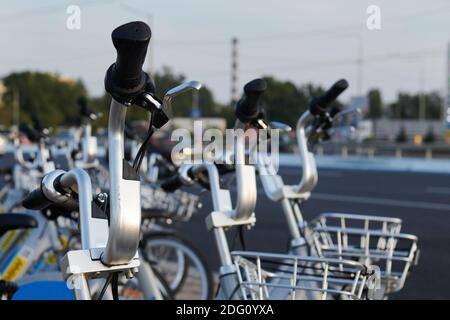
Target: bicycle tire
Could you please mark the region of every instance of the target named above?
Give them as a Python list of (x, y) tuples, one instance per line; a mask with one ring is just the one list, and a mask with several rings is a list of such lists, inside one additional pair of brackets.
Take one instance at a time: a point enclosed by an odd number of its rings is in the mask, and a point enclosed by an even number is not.
[[(202, 282), (206, 282), (201, 286), (204, 287), (206, 292), (202, 293), (202, 299), (206, 299), (209, 300), (214, 298), (213, 285), (213, 278), (211, 269), (204, 256), (191, 242), (178, 234), (174, 232), (149, 232), (143, 235), (140, 245), (143, 253), (144, 259), (150, 263), (152, 263), (152, 259), (147, 256), (146, 247), (150, 241), (156, 242), (158, 239), (161, 242), (168, 241), (185, 248), (181, 251), (185, 253), (190, 251), (191, 256), (189, 258), (195, 257), (203, 270), (196, 270), (201, 274), (203, 274), (203, 278)], [(174, 288), (169, 284), (175, 297), (180, 291), (187, 277), (187, 268), (184, 266), (183, 276), (179, 284)], [(156, 265), (154, 269), (157, 269)]]

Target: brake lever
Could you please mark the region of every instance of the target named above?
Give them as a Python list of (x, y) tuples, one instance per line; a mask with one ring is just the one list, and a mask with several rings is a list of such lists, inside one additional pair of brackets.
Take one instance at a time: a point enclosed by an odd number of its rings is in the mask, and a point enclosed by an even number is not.
[(361, 114), (362, 112), (362, 108), (358, 107), (353, 107), (355, 108), (351, 108), (343, 110), (337, 113), (333, 118), (333, 120), (336, 120), (343, 117), (347, 115), (354, 114)]
[(280, 130), (284, 132), (288, 132), (292, 131), (292, 127), (284, 123), (276, 121), (269, 121), (262, 116), (251, 122), (252, 126), (258, 129), (267, 129)]
[(339, 135), (346, 137), (344, 136), (349, 136), (355, 132), (355, 127), (350, 125), (351, 126), (340, 126), (332, 128), (331, 128), (329, 132), (330, 136)]
[(153, 117), (153, 121), (152, 125), (158, 129), (165, 125), (170, 119), (168, 114), (165, 113), (162, 107), (162, 102), (155, 94), (148, 92), (144, 92), (137, 96), (132, 102), (134, 104), (143, 108), (148, 111), (152, 113)]
[(197, 81), (191, 81), (182, 84), (173, 88), (166, 92), (162, 101), (154, 94), (150, 92), (153, 90), (148, 90), (137, 97), (133, 102), (135, 104), (142, 107), (147, 110), (153, 113), (153, 126), (158, 129), (165, 125), (169, 121), (172, 107), (172, 99), (176, 96), (185, 92), (192, 90), (199, 90), (201, 87), (201, 83)]

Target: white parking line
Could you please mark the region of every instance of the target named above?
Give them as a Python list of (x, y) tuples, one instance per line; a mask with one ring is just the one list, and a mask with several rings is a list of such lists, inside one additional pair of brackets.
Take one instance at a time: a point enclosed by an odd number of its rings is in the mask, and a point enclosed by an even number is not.
[(450, 195), (450, 188), (444, 187), (437, 187), (430, 186), (426, 187), (426, 192), (431, 193), (442, 194), (446, 194)]
[(450, 211), (450, 204), (428, 202), (400, 200), (383, 198), (378, 198), (358, 196), (340, 195), (320, 193), (312, 193), (312, 199), (315, 199), (329, 201), (335, 201), (368, 204), (386, 206), (392, 206), (408, 208), (420, 209), (435, 210), (446, 211)]
[[(343, 176), (343, 173), (339, 171), (324, 170), (320, 170), (319, 168), (319, 175), (320, 177), (324, 177), (339, 178)], [(283, 167), (279, 170), (278, 174), (282, 173), (286, 174), (298, 174), (300, 177), (302, 173), (301, 168), (302, 167), (296, 168)]]
[[(317, 193), (313, 192), (311, 196), (312, 199), (328, 201), (332, 201), (345, 202), (366, 204), (393, 207), (399, 207), (417, 209), (435, 210), (442, 211), (450, 211), (450, 204), (418, 201), (413, 201), (392, 199), (384, 198), (368, 197), (360, 196), (342, 195), (323, 193)], [(263, 188), (257, 188), (257, 195), (263, 197), (266, 195)], [(232, 186), (229, 190), (234, 193), (236, 193), (236, 188)]]

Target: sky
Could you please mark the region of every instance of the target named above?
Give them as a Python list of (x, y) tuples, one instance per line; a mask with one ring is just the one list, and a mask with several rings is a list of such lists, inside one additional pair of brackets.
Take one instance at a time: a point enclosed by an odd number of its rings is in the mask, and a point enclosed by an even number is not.
[[(393, 101), (399, 91), (410, 92), (438, 90), (444, 93), (446, 88), (447, 49), (450, 38), (450, 2), (446, 0), (421, 1), (415, 0), (347, 0), (343, 1), (329, 0), (304, 1), (300, 0), (188, 0), (168, 0), (160, 1), (138, 0), (127, 1), (101, 0), (96, 1), (76, 0), (7, 1), (0, 0), (0, 36), (2, 43), (0, 54), (0, 78), (14, 71), (30, 70), (55, 72), (63, 76), (82, 79), (93, 97), (104, 92), (103, 80), (106, 69), (115, 59), (115, 52), (110, 39), (111, 30), (123, 23), (138, 20), (150, 22), (153, 34), (146, 69), (159, 70), (164, 66), (169, 66), (177, 73), (183, 73), (188, 80), (198, 80), (210, 88), (218, 101), (229, 102), (231, 95), (231, 39), (236, 36), (239, 40), (238, 52), (239, 88), (254, 78), (269, 75), (301, 85), (310, 82), (328, 87), (337, 79), (346, 78), (351, 86), (343, 96), (344, 101), (371, 88), (381, 88), (385, 102)], [(377, 5), (380, 9), (381, 30), (369, 30), (365, 24), (369, 16), (366, 12), (368, 5)], [(81, 29), (69, 30), (66, 25), (69, 15), (66, 11), (69, 5), (79, 5), (81, 12)], [(357, 83), (360, 69), (362, 73), (361, 90)], [(356, 61), (361, 55), (363, 61), (361, 70)]]

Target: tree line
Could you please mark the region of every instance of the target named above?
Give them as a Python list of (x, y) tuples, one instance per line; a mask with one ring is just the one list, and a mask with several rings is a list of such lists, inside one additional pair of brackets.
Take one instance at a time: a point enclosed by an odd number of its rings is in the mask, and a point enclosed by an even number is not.
[[(77, 99), (81, 96), (88, 96), (88, 92), (82, 81), (69, 79), (50, 73), (25, 71), (12, 73), (2, 79), (4, 88), (0, 103), (0, 124), (4, 126), (11, 126), (13, 119), (13, 103), (19, 103), (20, 115), (21, 122), (31, 122), (32, 115), (38, 115), (42, 123), (48, 126), (70, 126), (79, 124), (79, 109), (77, 105)], [(380, 89), (370, 89), (367, 94), (369, 107), (364, 116), (375, 120), (383, 117), (397, 119), (440, 119), (444, 100), (438, 92), (430, 92), (422, 95), (400, 92), (394, 102), (384, 104)], [(299, 116), (308, 106), (308, 101), (314, 96), (324, 92), (324, 87), (310, 83), (298, 86), (294, 82), (277, 79), (272, 76), (265, 76), (268, 89), (261, 99), (269, 119), (285, 122), (290, 125), (294, 125)], [(207, 86), (203, 86), (198, 95), (198, 103), (203, 117), (225, 117), (230, 125), (234, 122), (234, 108), (229, 104), (224, 104), (215, 100), (212, 92)], [(185, 75), (174, 73), (170, 68), (164, 67), (153, 75), (156, 85), (157, 94), (160, 98), (169, 89), (185, 81)], [(99, 97), (88, 97), (89, 104), (92, 109), (105, 115), (99, 122), (97, 126), (106, 126), (110, 99), (106, 93)], [(186, 117), (191, 116), (193, 97), (190, 93), (176, 98), (173, 104), (173, 116)], [(130, 120), (137, 119), (146, 119), (146, 112), (137, 108), (131, 108), (128, 116)]]

